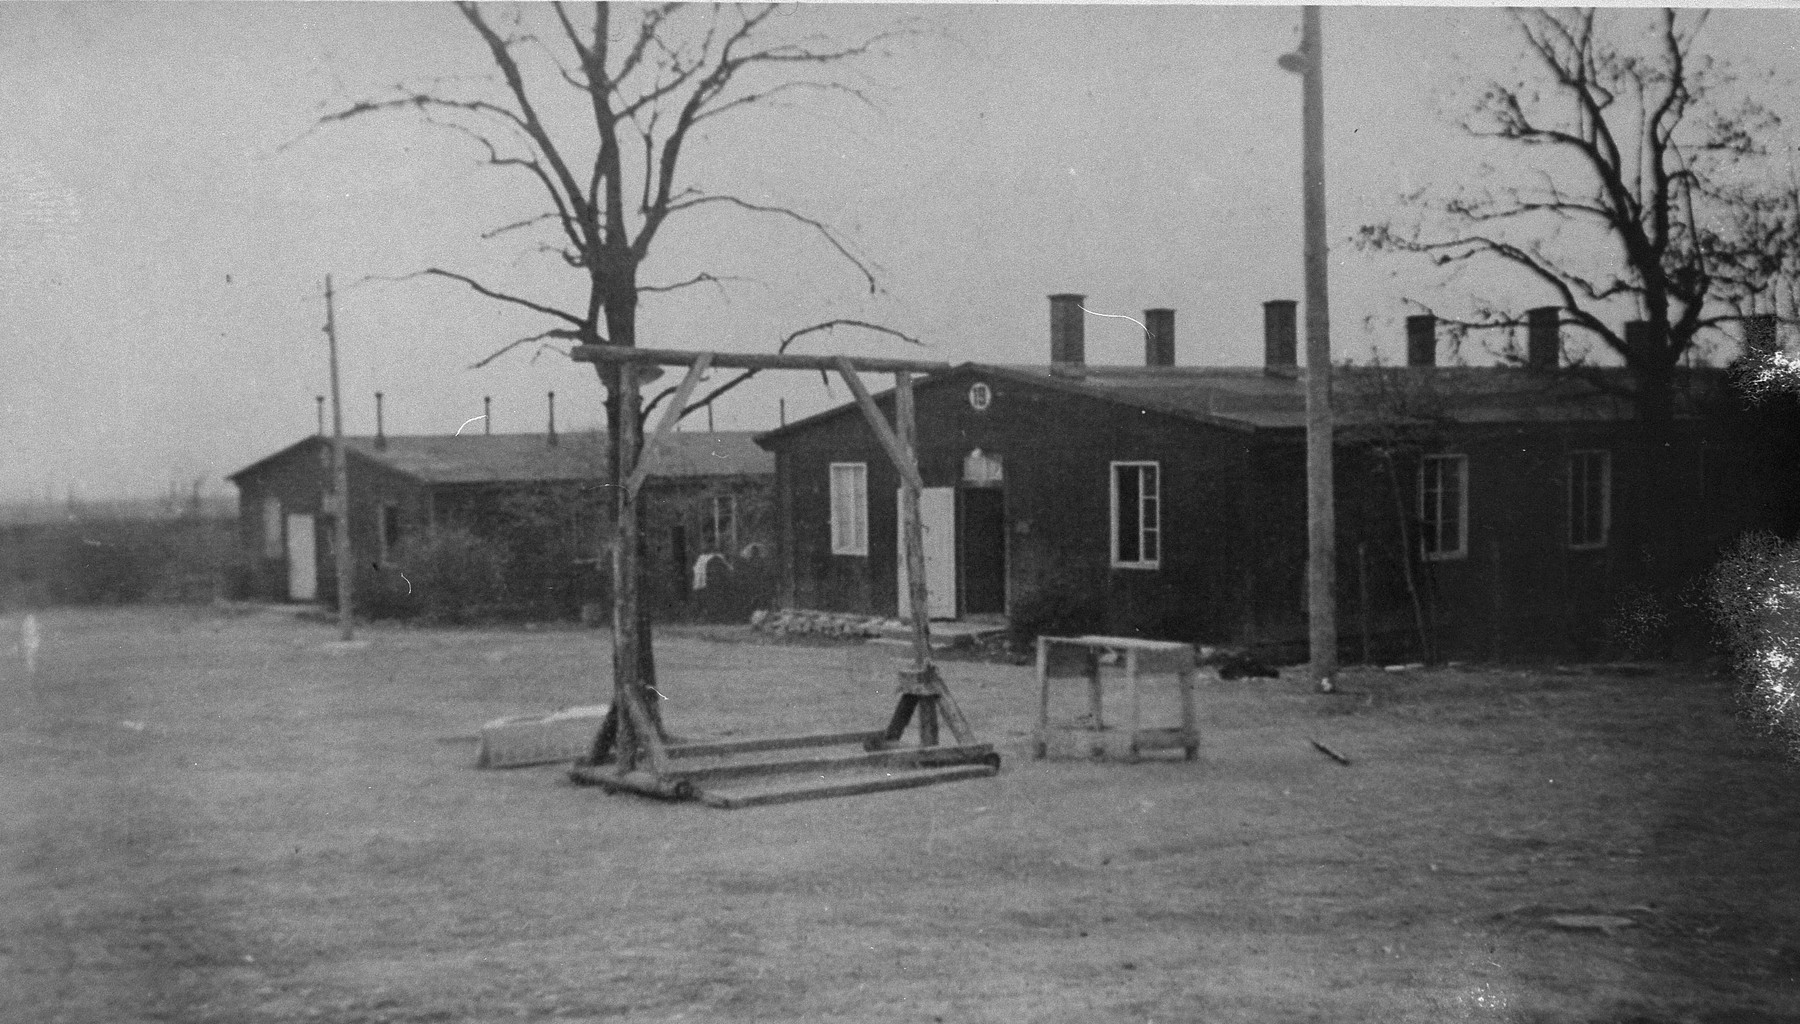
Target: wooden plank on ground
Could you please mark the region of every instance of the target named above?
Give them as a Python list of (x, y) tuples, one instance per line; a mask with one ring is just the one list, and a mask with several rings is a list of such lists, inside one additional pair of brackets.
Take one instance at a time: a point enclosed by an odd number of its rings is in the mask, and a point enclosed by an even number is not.
[(841, 780), (775, 785), (737, 790), (702, 789), (696, 792), (696, 798), (709, 806), (728, 809), (875, 793), (985, 777), (996, 773), (998, 769), (988, 765), (971, 765), (946, 768), (926, 769), (891, 773), (872, 777), (852, 777)]
[(616, 765), (593, 766), (580, 765), (571, 770), (570, 778), (580, 784), (600, 786), (610, 792), (622, 792), (668, 800), (684, 800), (693, 798), (695, 794), (691, 783), (684, 779), (669, 779), (645, 770), (622, 770)]
[(725, 780), (784, 774), (817, 778), (849, 772), (881, 769), (904, 770), (976, 764), (992, 765), (999, 759), (990, 745), (979, 744), (959, 747), (892, 748), (843, 754), (827, 754), (768, 761), (727, 761), (690, 767), (683, 765), (672, 768), (666, 777), (688, 779), (698, 784)]
[(759, 737), (734, 740), (687, 742), (666, 746), (665, 751), (671, 759), (750, 753), (777, 750), (854, 744), (859, 745), (882, 736), (882, 731), (859, 730), (851, 732), (825, 733)]

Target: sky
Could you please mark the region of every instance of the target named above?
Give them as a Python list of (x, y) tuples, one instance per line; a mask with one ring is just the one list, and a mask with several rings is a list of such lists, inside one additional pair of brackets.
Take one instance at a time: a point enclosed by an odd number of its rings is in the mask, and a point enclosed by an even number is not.
[[(318, 117), (403, 84), (480, 88), (494, 71), (480, 42), (452, 8), (434, 3), (5, 3), (0, 3), (0, 400), (6, 420), (0, 500), (152, 496), (199, 481), (208, 493), (231, 493), (224, 476), (315, 431), (315, 396), (329, 392), (323, 280), (333, 277), (347, 431), (373, 433), (375, 391), (385, 393), (385, 430), (398, 434), (479, 430), (483, 396), (492, 396), (495, 432), (542, 431), (552, 390), (560, 430), (595, 427), (602, 397), (591, 368), (542, 347), (524, 347), (477, 370), (470, 364), (549, 324), (441, 280), (402, 277), (436, 265), (549, 301), (575, 301), (580, 278), (518, 233), (482, 236), (542, 208), (528, 178), (485, 166), (470, 141), (403, 112), (317, 127)], [(748, 108), (691, 141), (684, 165), (691, 184), (797, 210), (828, 224), (877, 272), (880, 291), (799, 224), (723, 210), (672, 222), (643, 270), (645, 282), (682, 280), (702, 270), (743, 280), (644, 298), (639, 344), (672, 349), (770, 350), (789, 330), (839, 316), (879, 322), (923, 341), (924, 349), (851, 331), (813, 338), (795, 350), (1012, 363), (1048, 360), (1048, 294), (1080, 292), (1096, 315), (1174, 307), (1179, 364), (1254, 365), (1261, 359), (1261, 302), (1301, 296), (1300, 81), (1275, 65), (1298, 42), (1297, 7), (821, 4), (789, 11), (782, 27), (852, 42), (895, 27), (908, 32), (843, 73), (870, 103), (819, 92), (777, 109)], [(1349, 243), (1359, 225), (1402, 215), (1397, 196), (1468, 180), (1491, 152), (1463, 136), (1453, 116), (1488, 78), (1517, 81), (1521, 47), (1504, 13), (1486, 8), (1329, 7), (1324, 16), (1332, 337), (1337, 358), (1402, 360), (1407, 299), (1456, 312), (1478, 296), (1545, 302), (1501, 273), (1445, 278), (1413, 258), (1362, 253)], [(1723, 11), (1707, 25), (1704, 49), (1733, 63), (1766, 102), (1800, 126), (1800, 92), (1780, 69), (1795, 65), (1800, 13)], [(813, 374), (769, 375), (719, 403), (717, 429), (770, 428), (849, 399)], [(1131, 320), (1093, 316), (1086, 327), (1090, 363), (1140, 363), (1143, 337)]]

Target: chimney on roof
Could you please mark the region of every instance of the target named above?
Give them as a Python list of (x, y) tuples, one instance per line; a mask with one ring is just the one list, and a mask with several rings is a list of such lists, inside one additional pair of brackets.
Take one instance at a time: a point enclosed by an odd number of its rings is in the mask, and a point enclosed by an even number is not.
[(1561, 355), (1560, 322), (1560, 307), (1554, 306), (1535, 307), (1527, 311), (1527, 368), (1536, 371), (1554, 371), (1559, 367)]
[(1146, 346), (1145, 366), (1150, 367), (1174, 367), (1175, 361), (1174, 309), (1146, 309), (1144, 315)]
[(377, 434), (376, 439), (376, 448), (385, 450), (386, 444), (383, 419), (383, 392), (376, 391), (375, 396)]
[(1432, 367), (1436, 365), (1436, 317), (1431, 313), (1407, 316), (1405, 321), (1407, 345), (1407, 367)]
[(491, 396), (484, 396), (484, 412), (483, 416), (484, 430), (484, 435), (488, 435), (492, 433), (491, 428)]
[(555, 447), (558, 443), (555, 424), (555, 392), (551, 390), (548, 394), (548, 421), (547, 444)]
[(1050, 295), (1051, 363), (1078, 366), (1084, 365), (1085, 338), (1082, 305), (1085, 295), (1064, 293)]
[(1266, 301), (1264, 305), (1265, 370), (1295, 369), (1297, 365), (1297, 301), (1279, 299)]
[(1778, 319), (1772, 314), (1760, 314), (1746, 317), (1743, 323), (1744, 341), (1744, 355), (1753, 357), (1770, 355), (1778, 351), (1776, 328)]
[(318, 395), (315, 399), (316, 403), (317, 417), (317, 429), (318, 435), (322, 437), (325, 433), (324, 414), (324, 395)]

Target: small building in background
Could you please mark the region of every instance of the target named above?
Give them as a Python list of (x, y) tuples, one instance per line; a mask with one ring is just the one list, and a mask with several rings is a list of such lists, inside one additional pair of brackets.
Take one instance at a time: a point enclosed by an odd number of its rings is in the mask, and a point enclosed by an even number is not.
[[(1263, 367), (1176, 366), (1172, 310), (1146, 312), (1146, 363), (1135, 367), (1086, 365), (1079, 295), (1051, 296), (1051, 360), (1035, 366), (964, 364), (915, 384), (927, 586), (932, 617), (1009, 619), (1021, 632), (1087, 631), (1246, 647), (1272, 658), (1303, 658), (1307, 636), (1304, 372), (1297, 365), (1295, 303), (1265, 304)], [(1427, 316), (1408, 320), (1408, 366), (1335, 370), (1338, 623), (1345, 660), (1599, 652), (1633, 630), (1657, 640), (1658, 597), (1692, 582), (1734, 537), (1769, 522), (1770, 504), (1738, 448), (1700, 413), (1724, 383), (1722, 370), (1683, 372), (1678, 420), (1653, 442), (1624, 397), (1623, 371), (1562, 368), (1556, 318), (1534, 313), (1530, 350), (1519, 366), (1437, 366), (1437, 325)], [(789, 608), (901, 615), (896, 475), (857, 408), (847, 404), (758, 437), (775, 456), (779, 602)], [(877, 399), (891, 417), (892, 393)]]
[[(571, 614), (603, 598), (608, 567), (601, 560), (612, 511), (606, 484), (606, 438), (601, 432), (346, 437), (350, 535), (361, 592), (383, 593), (426, 553), (429, 539), (467, 534), (504, 552), (506, 603), (515, 614)], [(744, 432), (676, 433), (669, 435), (644, 490), (645, 539), (652, 576), (648, 600), (658, 615), (684, 615), (706, 606), (694, 593), (695, 563), (704, 555), (716, 555), (730, 567), (712, 566), (709, 582), (735, 578), (741, 565), (760, 562), (772, 548), (770, 499), (773, 459)], [(315, 434), (228, 476), (239, 489), (239, 534), (248, 596), (271, 600), (336, 601), (331, 439)]]

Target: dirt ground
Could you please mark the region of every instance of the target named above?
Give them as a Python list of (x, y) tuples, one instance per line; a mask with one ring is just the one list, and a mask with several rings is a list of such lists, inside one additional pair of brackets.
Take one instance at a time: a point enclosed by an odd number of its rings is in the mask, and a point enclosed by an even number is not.
[[(997, 777), (906, 792), (733, 811), (655, 803), (572, 786), (558, 768), (476, 771), (470, 733), (486, 719), (602, 700), (605, 637), (593, 632), (367, 630), (345, 647), (330, 627), (271, 610), (240, 615), (209, 609), (44, 613), (34, 675), (14, 648), (19, 617), (0, 618), (0, 1016), (7, 1022), (693, 1020), (1126, 1022), (1768, 1022), (1800, 1019), (1800, 770), (1737, 715), (1730, 681), (1680, 669), (1641, 676), (1489, 670), (1345, 674), (1342, 695), (1312, 695), (1298, 678), (1205, 683), (1201, 760), (1136, 764), (1031, 760), (1026, 742), (1036, 702), (1029, 668), (951, 661), (943, 670), (978, 733), (1007, 756)], [(883, 650), (732, 642), (672, 632), (660, 641), (667, 717), (686, 736), (879, 726), (893, 703)], [(1344, 767), (1313, 749), (1314, 738), (1352, 759)]]

